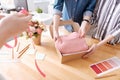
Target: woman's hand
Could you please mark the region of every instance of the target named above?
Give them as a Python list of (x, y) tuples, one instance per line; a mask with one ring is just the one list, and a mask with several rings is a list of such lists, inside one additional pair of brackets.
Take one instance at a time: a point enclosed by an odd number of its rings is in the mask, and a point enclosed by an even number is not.
[(33, 16), (29, 15), (25, 16), (24, 14), (16, 13), (14, 14), (10, 14), (7, 16), (6, 16), (0, 20), (0, 36), (1, 34), (0, 39), (1, 43), (0, 41), (0, 47), (5, 43), (8, 38), (13, 37), (13, 36), (18, 34), (24, 31), (28, 28), (29, 25), (28, 24), (32, 17)]
[(93, 44), (82, 57), (82, 58), (86, 58), (93, 54), (98, 47), (97, 44)]
[(80, 35), (80, 37), (85, 37), (86, 31), (85, 27), (80, 27), (78, 32)]
[(54, 34), (54, 37), (53, 38), (55, 42), (59, 37), (59, 35), (58, 34)]
[(90, 24), (88, 22), (84, 21), (83, 21), (80, 28), (79, 29), (78, 33), (79, 33), (81, 37), (85, 37), (86, 34), (90, 27)]
[(61, 44), (62, 41), (59, 35), (58, 34), (54, 34), (54, 41), (56, 41), (56, 40), (60, 42)]
[(8, 34), (8, 38), (9, 37), (13, 36), (24, 31), (28, 28), (29, 25), (28, 24), (32, 17), (33, 16), (29, 15), (25, 16), (24, 14), (14, 13), (15, 14), (10, 14), (7, 16), (1, 19), (0, 26), (1, 29), (5, 31), (5, 33), (7, 33), (6, 37)]

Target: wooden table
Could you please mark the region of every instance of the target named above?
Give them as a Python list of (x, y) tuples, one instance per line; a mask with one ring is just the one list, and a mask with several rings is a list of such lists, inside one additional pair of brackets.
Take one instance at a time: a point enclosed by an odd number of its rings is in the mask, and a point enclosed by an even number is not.
[[(95, 80), (96, 74), (91, 70), (89, 66), (94, 63), (114, 56), (120, 57), (120, 45), (112, 46), (107, 44), (101, 47), (92, 55), (89, 58), (85, 59), (79, 59), (68, 62), (64, 64), (61, 64), (60, 61), (59, 57), (56, 52), (53, 41), (52, 40), (50, 37), (47, 30), (47, 32), (43, 32), (42, 39), (42, 45), (35, 46), (39, 52), (44, 54), (46, 55), (44, 59), (45, 60), (37, 60), (39, 66), (42, 71), (46, 74), (46, 78), (42, 77), (39, 73), (35, 66), (35, 61), (34, 63), (35, 58), (35, 54), (25, 54), (20, 58), (20, 62), (9, 62), (0, 63), (0, 74), (6, 79), (0, 79), (1, 80)], [(114, 73), (118, 75), (116, 76), (106, 78), (98, 79), (101, 80), (120, 80), (120, 75), (119, 77), (120, 71), (120, 69), (114, 71), (109, 73), (109, 74), (113, 74)], [(25, 45), (29, 43), (29, 40), (25, 40), (24, 38), (19, 38), (19, 41), (22, 43), (21, 48), (25, 46)], [(99, 42), (97, 40), (88, 38), (87, 42), (88, 41), (90, 43), (95, 43)], [(2, 50), (11, 50), (4, 47), (3, 46)], [(62, 31), (64, 31), (63, 29)]]

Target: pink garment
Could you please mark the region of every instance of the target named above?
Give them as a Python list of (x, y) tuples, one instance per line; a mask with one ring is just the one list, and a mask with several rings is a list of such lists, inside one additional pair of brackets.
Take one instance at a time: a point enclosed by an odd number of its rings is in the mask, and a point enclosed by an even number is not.
[(87, 50), (88, 48), (88, 46), (86, 42), (85, 38), (80, 38), (80, 34), (76, 32), (74, 32), (68, 35), (60, 36), (61, 42), (58, 38), (55, 43), (55, 47), (63, 54), (67, 54), (74, 53)]

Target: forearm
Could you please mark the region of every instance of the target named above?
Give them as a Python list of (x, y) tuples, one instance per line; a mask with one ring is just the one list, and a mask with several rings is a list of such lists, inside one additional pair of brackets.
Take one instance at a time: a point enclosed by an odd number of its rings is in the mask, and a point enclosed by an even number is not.
[[(8, 31), (2, 28), (0, 30), (0, 48), (4, 45), (7, 40), (9, 36), (9, 34), (7, 34)], [(0, 25), (0, 27), (1, 27), (1, 26)]]
[(4, 15), (0, 15), (0, 19), (1, 19), (6, 16)]
[(60, 22), (60, 16), (58, 15), (54, 15), (53, 20), (53, 26), (54, 34), (59, 35), (58, 30), (58, 29)]
[(99, 44), (94, 44), (88, 49), (87, 54), (86, 54), (82, 57), (85, 58), (92, 54), (93, 54), (93, 52), (101, 46), (103, 45), (114, 38), (114, 36), (110, 35), (108, 36), (103, 40), (98, 43)]
[[(83, 15), (83, 20), (85, 19), (86, 20), (90, 21), (90, 19), (92, 15), (96, 4), (96, 0), (90, 0), (89, 4), (86, 9)], [(87, 33), (88, 29), (89, 31), (90, 25), (88, 27), (88, 24), (84, 21), (83, 21), (81, 27), (83, 26), (84, 27), (85, 27)], [(89, 22), (88, 21), (88, 23), (89, 23)]]
[(104, 40), (100, 41), (97, 45), (99, 47), (105, 44), (114, 38), (114, 36), (110, 35), (108, 35)]

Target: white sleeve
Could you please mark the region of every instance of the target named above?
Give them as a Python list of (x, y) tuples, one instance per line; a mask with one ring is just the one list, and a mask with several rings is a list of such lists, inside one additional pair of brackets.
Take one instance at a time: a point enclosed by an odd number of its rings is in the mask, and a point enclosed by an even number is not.
[(115, 31), (110, 35), (114, 36), (118, 36), (116, 35), (120, 34), (120, 27), (118, 30)]

